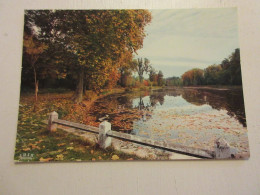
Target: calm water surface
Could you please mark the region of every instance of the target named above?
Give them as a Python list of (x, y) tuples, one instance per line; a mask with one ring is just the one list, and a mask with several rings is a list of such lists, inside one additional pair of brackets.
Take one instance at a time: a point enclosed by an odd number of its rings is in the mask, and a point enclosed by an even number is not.
[(97, 121), (107, 120), (112, 123), (112, 129), (145, 137), (157, 140), (177, 143), (189, 146), (211, 149), (214, 145), (214, 141), (221, 136), (228, 141), (232, 146), (244, 152), (248, 152), (248, 142), (242, 89), (223, 90), (209, 89), (204, 89), (180, 88), (178, 89), (163, 89), (150, 91), (116, 94), (110, 95), (98, 100), (95, 104), (91, 113), (92, 116), (95, 116)]

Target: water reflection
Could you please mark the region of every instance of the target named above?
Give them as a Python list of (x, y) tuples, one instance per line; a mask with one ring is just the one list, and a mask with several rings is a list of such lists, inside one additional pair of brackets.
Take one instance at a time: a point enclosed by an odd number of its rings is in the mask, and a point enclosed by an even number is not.
[[(199, 89), (177, 89), (173, 90), (169, 89), (160, 89), (162, 90), (151, 91), (150, 94), (145, 96), (143, 92), (139, 92), (139, 97), (133, 99), (133, 108), (137, 108), (141, 110), (145, 110), (158, 107), (163, 105), (165, 101), (165, 97), (171, 96), (175, 97), (180, 96), (188, 102), (195, 105), (202, 105), (206, 104), (210, 105), (214, 109), (220, 110), (222, 109), (226, 110), (229, 115), (238, 119), (241, 124), (246, 128), (246, 121), (244, 108), (243, 93), (242, 89), (226, 90)], [(166, 103), (165, 103), (168, 108), (178, 106), (178, 103), (174, 102), (169, 102), (171, 98), (168, 98)]]
[(113, 130), (122, 131), (157, 140), (177, 143), (190, 146), (204, 148), (213, 147), (214, 141), (219, 137), (223, 137), (234, 147), (238, 147), (241, 151), (248, 152), (248, 142), (244, 106), (242, 89), (228, 90), (197, 89), (191, 88), (187, 89), (181, 88), (177, 89), (163, 89), (152, 91), (148, 91), (127, 93), (115, 94), (107, 96), (98, 100), (93, 106), (89, 116), (95, 118), (98, 123), (104, 118), (110, 122)]
[(225, 109), (229, 115), (238, 119), (241, 124), (245, 127), (246, 127), (246, 122), (244, 106), (243, 93), (242, 89), (226, 90), (222, 90), (202, 89), (189, 89), (191, 90), (186, 90), (182, 91), (182, 97), (189, 102), (193, 104), (199, 105), (208, 104), (213, 108), (218, 110), (223, 109)]

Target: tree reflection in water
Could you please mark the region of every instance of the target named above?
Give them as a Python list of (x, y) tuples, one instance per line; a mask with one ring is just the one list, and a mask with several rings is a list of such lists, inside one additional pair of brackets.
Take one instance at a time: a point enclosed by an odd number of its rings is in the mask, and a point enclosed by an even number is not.
[(209, 104), (213, 109), (217, 109), (218, 110), (223, 109), (227, 111), (227, 114), (231, 116), (236, 118), (245, 128), (246, 126), (246, 122), (244, 104), (243, 95), (243, 91), (241, 87), (240, 89), (224, 90), (201, 89), (197, 89), (183, 90), (181, 94), (184, 99), (189, 102), (193, 104), (198, 105)]
[(95, 118), (98, 125), (103, 117), (112, 124), (112, 130), (121, 131), (149, 138), (156, 140), (160, 140), (182, 144), (186, 146), (202, 147), (203, 148), (213, 147), (215, 139), (221, 136), (226, 138), (232, 146), (239, 148), (246, 152), (248, 151), (248, 142), (244, 106), (242, 89), (223, 90), (215, 89), (176, 88), (174, 89), (162, 89), (158, 90), (115, 94), (109, 95), (96, 101), (92, 107), (88, 116), (90, 119)]
[(245, 128), (246, 126), (245, 110), (244, 107), (243, 92), (242, 88), (232, 89), (228, 90), (210, 89), (184, 89), (178, 88), (180, 89), (162, 89), (150, 92), (150, 100), (149, 105), (144, 106), (141, 94), (140, 97), (140, 104), (139, 109), (146, 109), (147, 107), (151, 107), (156, 108), (157, 104), (164, 105), (164, 96), (175, 96), (173, 97), (181, 96), (188, 102), (192, 104), (200, 106), (206, 104), (210, 105), (213, 109), (222, 110), (220, 109), (226, 110), (228, 115), (235, 117)]
[(100, 99), (93, 105), (91, 110), (89, 116), (96, 118), (96, 122), (100, 122), (103, 117), (107, 117), (105, 119), (112, 123), (112, 130), (123, 131), (130, 133), (133, 129), (133, 121), (140, 120), (146, 121), (152, 118), (153, 111), (160, 107), (164, 106), (168, 108), (172, 107), (173, 102), (167, 102), (170, 100), (164, 98), (168, 96), (172, 96), (176, 97), (179, 96), (191, 104), (199, 106), (207, 104), (211, 106), (214, 109), (220, 110), (222, 109), (227, 111), (228, 115), (236, 118), (245, 128), (246, 123), (244, 107), (243, 94), (242, 88), (238, 89), (227, 90), (199, 89), (178, 88), (176, 89), (163, 89), (151, 91), (147, 91), (127, 93), (117, 94), (110, 95)]

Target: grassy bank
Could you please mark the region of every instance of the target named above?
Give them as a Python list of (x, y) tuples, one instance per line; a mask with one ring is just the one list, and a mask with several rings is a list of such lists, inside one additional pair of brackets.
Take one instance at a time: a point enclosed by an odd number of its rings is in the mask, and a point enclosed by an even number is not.
[[(36, 113), (33, 110), (34, 96), (31, 94), (21, 95), (19, 111), (17, 135), (15, 153), (15, 161), (39, 161), (43, 162), (54, 161), (91, 161), (114, 160), (136, 160), (141, 159), (133, 155), (128, 155), (110, 148), (104, 150), (98, 147), (98, 146), (80, 138), (72, 134), (69, 134), (61, 130), (50, 134), (46, 129), (46, 125), (42, 121), (48, 119), (48, 113), (54, 110), (58, 112), (60, 118), (81, 123), (89, 124), (86, 122), (92, 119), (86, 119), (85, 115), (87, 108), (86, 104), (89, 103), (89, 107), (92, 102), (101, 96), (97, 96), (90, 100), (84, 99), (85, 104), (75, 104), (71, 100), (71, 92), (59, 94), (52, 93), (39, 94), (39, 96)], [(102, 96), (121, 91), (117, 90), (114, 90), (100, 95)]]

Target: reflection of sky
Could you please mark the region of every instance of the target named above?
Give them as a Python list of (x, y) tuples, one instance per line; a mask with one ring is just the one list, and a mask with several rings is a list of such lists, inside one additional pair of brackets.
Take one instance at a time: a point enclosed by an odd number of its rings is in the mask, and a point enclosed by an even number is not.
[[(174, 108), (174, 114), (178, 115), (188, 114), (186, 115), (193, 114), (202, 112), (206, 112), (212, 110), (212, 108), (211, 106), (206, 104), (198, 106), (190, 103), (185, 100), (182, 96), (171, 96), (165, 95), (163, 104), (161, 105), (159, 101), (158, 101), (154, 107), (153, 106), (155, 112), (158, 111), (166, 111), (171, 108)], [(144, 105), (144, 106), (151, 105), (150, 98), (149, 96), (146, 96), (142, 98)], [(133, 100), (133, 107), (138, 107), (138, 106), (140, 102), (140, 98), (136, 98), (134, 99)]]
[[(195, 105), (186, 101), (182, 96), (170, 96), (166, 95), (164, 98), (164, 102), (161, 106), (158, 101), (152, 112), (150, 117), (146, 114), (146, 119), (142, 118), (133, 122), (133, 129), (132, 133), (137, 135), (155, 140), (177, 143), (178, 144), (208, 149), (213, 148), (215, 139), (222, 137), (230, 143), (233, 147), (244, 146), (239, 150), (243, 151), (247, 151), (248, 147), (246, 128), (235, 118), (228, 115), (226, 110), (220, 109), (222, 110), (213, 109), (209, 104)], [(150, 99), (148, 95), (142, 98), (145, 106), (150, 104)], [(133, 106), (136, 107), (139, 105), (140, 98), (133, 99)]]

